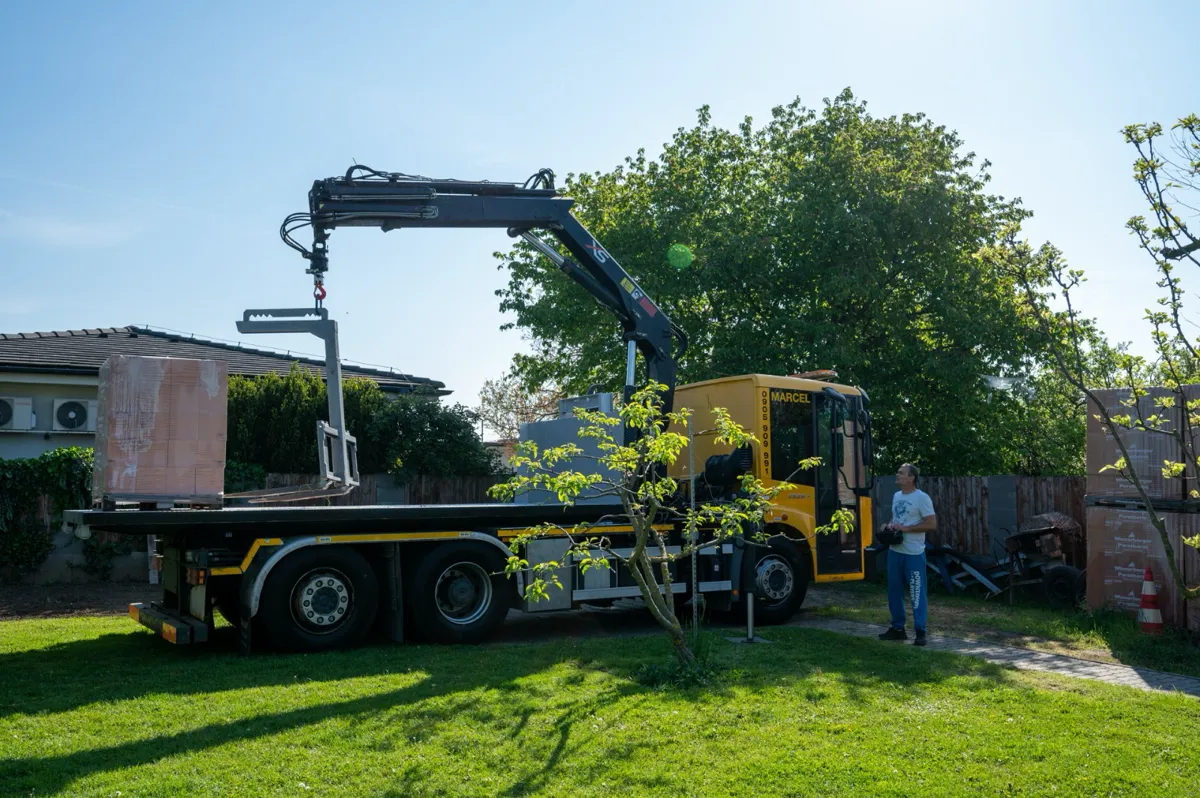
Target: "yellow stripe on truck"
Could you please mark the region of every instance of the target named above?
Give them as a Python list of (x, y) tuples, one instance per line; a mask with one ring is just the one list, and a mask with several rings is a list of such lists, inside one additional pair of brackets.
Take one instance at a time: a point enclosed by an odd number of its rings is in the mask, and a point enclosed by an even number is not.
[[(321, 544), (368, 542), (380, 542), (404, 540), (425, 540), (470, 537), (472, 533), (466, 532), (451, 531), (442, 532), (392, 533), (365, 535), (347, 535), (319, 536), (314, 539), (314, 543)], [(282, 545), (283, 540), (276, 538), (256, 539), (239, 566), (229, 566), (210, 569), (209, 573), (213, 576), (226, 576), (243, 574), (248, 570), (255, 556), (262, 547)]]
[[(441, 531), (435, 532), (386, 533), (375, 534), (318, 536), (313, 539), (316, 544), (324, 544), (418, 540), (438, 540), (462, 538), (471, 538), (475, 533), (468, 531)], [(213, 576), (226, 576), (244, 574), (249, 568), (255, 556), (261, 547), (282, 545), (282, 540), (277, 538), (256, 539), (239, 566), (229, 566), (210, 569), (209, 573)], [(589, 534), (632, 532), (632, 526), (598, 526), (588, 530)], [(502, 530), (498, 536), (500, 540), (509, 540), (529, 530)], [(655, 524), (654, 528), (660, 531), (672, 530), (672, 525)]]
[[(602, 525), (584, 528), (578, 535), (587, 537), (606, 534), (631, 533), (635, 530), (631, 525)], [(533, 528), (516, 529), (512, 528), (499, 530), (498, 535), (501, 540), (511, 540), (524, 534), (533, 534)], [(546, 537), (564, 536), (568, 534), (578, 534), (571, 530), (566, 531), (553, 529), (543, 533)], [(669, 531), (675, 528), (672, 524), (656, 524), (651, 527), (660, 532)]]
[(319, 544), (367, 542), (380, 542), (419, 539), (423, 540), (461, 538), (468, 538), (474, 533), (462, 531), (446, 531), (440, 532), (388, 533), (368, 535), (348, 535), (318, 536), (314, 541)]

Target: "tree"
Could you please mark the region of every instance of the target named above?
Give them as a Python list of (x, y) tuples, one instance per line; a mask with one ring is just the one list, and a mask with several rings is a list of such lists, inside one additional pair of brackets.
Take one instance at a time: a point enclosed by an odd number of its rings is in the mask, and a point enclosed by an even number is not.
[[(673, 563), (685, 561), (693, 552), (713, 547), (741, 533), (751, 540), (764, 541), (763, 515), (778, 492), (796, 488), (786, 482), (767, 489), (752, 473), (742, 476), (740, 496), (729, 501), (703, 504), (695, 509), (679, 507), (674, 501), (680, 485), (665, 474), (690, 441), (676, 429), (686, 428), (691, 409), (663, 413), (661, 396), (666, 386), (651, 381), (622, 405), (617, 417), (577, 407), (574, 415), (584, 422), (579, 437), (595, 439), (601, 455), (594, 458), (601, 468), (589, 474), (564, 465), (576, 459), (587, 459), (578, 445), (568, 444), (539, 451), (535, 442), (522, 443), (513, 462), (519, 473), (489, 491), (506, 502), (523, 492), (540, 489), (554, 492), (560, 501), (570, 504), (585, 490), (619, 498), (622, 508), (592, 524), (581, 524), (568, 529), (548, 521), (513, 540), (506, 573), (529, 570), (524, 596), (528, 601), (548, 598), (550, 586), (564, 589), (555, 572), (561, 567), (579, 567), (584, 573), (594, 567), (611, 568), (609, 557), (625, 566), (637, 584), (644, 602), (671, 642), (679, 665), (687, 669), (697, 661), (675, 611), (670, 568)], [(548, 534), (565, 535), (571, 544), (563, 559), (531, 565), (518, 555), (529, 541)], [(723, 408), (712, 410), (718, 443), (738, 448), (749, 445), (756, 439), (733, 420)], [(635, 543), (627, 556), (619, 553), (602, 534), (596, 534), (596, 525), (611, 521), (632, 527)], [(667, 538), (655, 525), (681, 522), (684, 532), (679, 553), (668, 553)], [(618, 444), (610, 431), (623, 425), (638, 432), (632, 444)], [(853, 517), (839, 510), (830, 526), (816, 530), (822, 532), (848, 527)], [(808, 469), (821, 462), (815, 457), (800, 464)]]
[(499, 379), (485, 381), (480, 393), (479, 417), (483, 425), (504, 440), (518, 440), (521, 424), (546, 420), (557, 416), (559, 399), (563, 398), (562, 392), (553, 388), (541, 388), (530, 391), (511, 373)]
[[(696, 126), (678, 130), (656, 161), (641, 151), (610, 172), (566, 176), (566, 188), (582, 221), (684, 330), (692, 342), (680, 365), (682, 382), (753, 372), (785, 374), (817, 368), (834, 368), (843, 380), (864, 386), (871, 397), (882, 469), (912, 460), (931, 473), (1007, 473), (1019, 467), (1007, 442), (1018, 438), (1020, 398), (989, 390), (984, 375), (1036, 375), (1047, 360), (1022, 315), (1020, 295), (1011, 279), (978, 254), (1029, 215), (1019, 203), (986, 193), (988, 162), (978, 164), (956, 135), (919, 114), (875, 119), (847, 90), (817, 113), (796, 102), (774, 109), (770, 121), (756, 129), (748, 118), (734, 131), (713, 126), (707, 106), (700, 110)], [(599, 383), (617, 392), (625, 379), (619, 326), (609, 313), (528, 246), (522, 242), (498, 256), (510, 279), (497, 295), (535, 347), (514, 360), (515, 374), (529, 386), (552, 382), (573, 393)], [(1078, 466), (1079, 456), (1047, 452), (1038, 467), (1057, 473)], [(676, 269), (665, 257), (673, 244), (686, 244), (697, 257), (688, 269)], [(1041, 400), (1052, 403), (1058, 396), (1051, 390)]]
[[(1116, 470), (1133, 485), (1163, 543), (1168, 569), (1184, 600), (1200, 599), (1200, 585), (1188, 587), (1164, 520), (1133, 465), (1126, 434), (1132, 430), (1170, 438), (1180, 457), (1162, 463), (1162, 475), (1168, 479), (1182, 479), (1186, 473), (1200, 474), (1196, 435), (1200, 430), (1200, 391), (1193, 387), (1200, 377), (1200, 354), (1183, 326), (1183, 292), (1174, 262), (1185, 259), (1200, 267), (1200, 243), (1191, 233), (1179, 207), (1195, 211), (1200, 197), (1200, 120), (1194, 115), (1179, 120), (1173, 127), (1175, 151), (1182, 162), (1161, 156), (1162, 127), (1157, 124), (1127, 126), (1124, 137), (1135, 149), (1134, 177), (1155, 218), (1153, 226), (1142, 216), (1132, 217), (1126, 225), (1152, 260), (1160, 277), (1157, 284), (1165, 292), (1156, 309), (1147, 309), (1146, 318), (1153, 327), (1151, 339), (1155, 362), (1122, 350), (1113, 357), (1120, 377), (1117, 387), (1127, 388), (1129, 413), (1110, 413), (1093, 391), (1099, 379), (1086, 343), (1096, 325), (1082, 316), (1071, 293), (1085, 280), (1083, 271), (1070, 268), (1060, 252), (1047, 244), (1034, 254), (1027, 245), (1011, 241), (995, 256), (1007, 261), (1024, 292), (1043, 339), (1049, 343), (1058, 370), (1067, 382), (1087, 396), (1098, 421), (1113, 436), (1121, 456), (1105, 470)], [(1200, 549), (1199, 535), (1181, 540), (1184, 545)], [(1066, 309), (1054, 313), (1049, 304), (1058, 299)], [(1150, 403), (1151, 387), (1165, 388), (1165, 395), (1155, 394)], [(1200, 491), (1192, 489), (1191, 498), (1200, 500)]]

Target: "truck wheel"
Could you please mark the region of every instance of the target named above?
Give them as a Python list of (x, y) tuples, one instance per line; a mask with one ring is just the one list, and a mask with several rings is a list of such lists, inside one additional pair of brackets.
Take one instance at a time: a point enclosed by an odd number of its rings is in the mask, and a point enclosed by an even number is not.
[(378, 581), (367, 560), (357, 551), (347, 546), (304, 547), (288, 555), (273, 568), (266, 581), (256, 621), (272, 644), (281, 650), (310, 652), (349, 647), (361, 642), (373, 623), (379, 604)]
[(505, 562), (499, 552), (493, 552), (477, 544), (457, 542), (433, 548), (420, 559), (406, 588), (406, 599), (411, 623), (420, 638), (437, 643), (479, 643), (490, 637), (501, 626), (511, 603), (505, 598), (512, 585), (504, 573)]
[[(786, 622), (798, 611), (806, 595), (810, 579), (810, 570), (807, 558), (793, 542), (782, 536), (770, 538), (767, 548), (757, 547), (751, 550), (759, 557), (754, 567), (753, 581), (746, 589), (755, 589), (755, 602), (754, 613), (756, 625), (772, 625)], [(743, 616), (746, 612), (747, 602), (744, 598), (740, 603)]]

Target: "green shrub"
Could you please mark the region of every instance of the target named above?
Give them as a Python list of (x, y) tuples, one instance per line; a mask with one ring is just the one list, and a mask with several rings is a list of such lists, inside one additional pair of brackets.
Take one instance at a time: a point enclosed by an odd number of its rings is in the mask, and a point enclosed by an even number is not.
[[(53, 548), (53, 531), (61, 525), (63, 510), (80, 509), (90, 505), (93, 452), (92, 448), (64, 447), (46, 452), (36, 458), (0, 459), (0, 570), (19, 576), (35, 571), (45, 560)], [(39, 501), (43, 495), (49, 499), (50, 529), (38, 517)]]

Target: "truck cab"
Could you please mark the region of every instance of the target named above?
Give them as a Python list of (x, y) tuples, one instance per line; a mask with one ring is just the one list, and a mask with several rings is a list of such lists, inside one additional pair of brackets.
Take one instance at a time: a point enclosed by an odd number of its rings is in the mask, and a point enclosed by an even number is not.
[[(676, 408), (690, 408), (693, 439), (692, 455), (679, 457), (670, 475), (689, 486), (694, 475), (698, 500), (734, 489), (739, 475), (750, 471), (769, 488), (787, 482), (795, 487), (779, 494), (764, 519), (771, 534), (782, 535), (796, 543), (804, 556), (808, 579), (820, 583), (863, 579), (865, 571), (865, 550), (872, 542), (871, 476), (872, 445), (868, 398), (862, 389), (811, 377), (751, 374), (693, 383), (676, 389)], [(711, 410), (722, 407), (757, 439), (749, 452), (733, 453), (728, 445), (719, 444)], [(835, 510), (850, 510), (855, 518), (850, 528), (821, 533), (815, 530), (830, 525)], [(816, 468), (801, 468), (801, 460), (821, 458)]]

